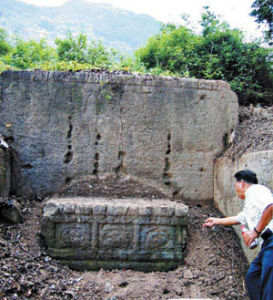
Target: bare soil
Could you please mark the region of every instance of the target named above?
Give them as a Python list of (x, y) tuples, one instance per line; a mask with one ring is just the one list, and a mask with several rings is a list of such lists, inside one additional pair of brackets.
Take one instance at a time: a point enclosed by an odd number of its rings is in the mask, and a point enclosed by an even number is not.
[(247, 299), (244, 284), (244, 278), (247, 268), (247, 263), (241, 249), (239, 240), (232, 228), (219, 227), (214, 229), (202, 229), (202, 224), (207, 217), (220, 215), (211, 202), (203, 206), (199, 205), (190, 207), (190, 222), (185, 263), (175, 270), (167, 272), (156, 272), (146, 273), (129, 270), (119, 270), (91, 272), (87, 271), (81, 272), (72, 270), (47, 256), (40, 234), (41, 210), (41, 202), (28, 202), (21, 200), (23, 207), (24, 223), (17, 225), (13, 225), (6, 223), (0, 223), (0, 299), (84, 299), (104, 300), (157, 299), (209, 298), (214, 299)]
[(232, 159), (237, 159), (244, 154), (255, 151), (269, 150), (273, 150), (273, 106), (269, 107), (254, 107), (251, 105), (248, 107), (241, 106), (239, 109), (239, 122), (234, 132), (234, 138), (229, 146), (226, 150), (223, 156), (228, 157)]
[[(160, 299), (206, 298), (215, 299), (248, 299), (244, 284), (244, 278), (248, 265), (241, 249), (239, 240), (232, 228), (218, 227), (211, 229), (202, 229), (202, 224), (208, 216), (220, 216), (219, 212), (214, 208), (213, 203), (190, 205), (190, 223), (188, 233), (187, 250), (185, 256), (185, 263), (175, 270), (167, 272), (157, 272), (145, 273), (128, 270), (119, 270), (91, 272), (81, 272), (72, 270), (47, 256), (40, 234), (41, 202), (30, 202), (21, 200), (23, 211), (24, 220), (22, 224), (16, 225), (0, 222), (0, 299), (42, 299), (114, 300), (149, 299), (153, 300)], [(248, 152), (273, 149), (273, 107), (263, 108), (257, 108), (251, 107), (240, 107), (239, 123), (235, 130), (233, 139), (229, 142), (223, 155), (235, 159)], [(101, 194), (102, 190), (109, 191), (96, 182), (93, 192)], [(137, 197), (143, 196), (143, 189), (135, 189), (136, 183), (128, 183), (133, 185)], [(64, 190), (64, 194), (73, 194), (73, 185), (68, 192)], [(153, 190), (147, 190), (147, 195), (154, 194)], [(124, 191), (118, 191), (118, 196), (124, 195)], [(108, 196), (107, 192), (104, 196)]]

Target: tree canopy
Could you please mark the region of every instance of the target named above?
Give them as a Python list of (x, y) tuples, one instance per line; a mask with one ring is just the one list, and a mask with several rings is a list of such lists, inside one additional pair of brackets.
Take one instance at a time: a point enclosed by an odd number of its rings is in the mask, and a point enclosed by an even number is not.
[(266, 37), (270, 44), (272, 45), (273, 43), (273, 0), (255, 0), (252, 5), (253, 11), (252, 9), (251, 15), (255, 17), (256, 17), (256, 22), (265, 24), (264, 23), (268, 25), (268, 29), (269, 30), (265, 31)]
[(263, 104), (272, 105), (272, 84), (273, 80), (272, 73), (272, 53), (271, 49), (262, 47), (259, 42), (245, 42), (244, 37), (242, 32), (236, 29), (230, 29), (229, 25), (225, 22), (220, 22), (210, 10), (206, 6), (201, 21), (202, 29), (202, 35), (197, 35), (192, 31), (184, 26), (178, 26), (170, 25), (164, 26), (159, 34), (149, 39), (147, 45), (135, 52), (138, 58), (148, 69), (158, 68), (182, 76), (187, 76), (197, 78), (225, 80), (230, 83), (232, 88), (238, 95), (241, 104), (254, 103), (258, 102)]
[(6, 31), (2, 28), (0, 28), (0, 56), (4, 55), (8, 53), (10, 51), (11, 47), (8, 43), (7, 40), (7, 35)]
[(100, 41), (88, 41), (86, 34), (74, 35), (69, 31), (65, 38), (55, 40), (56, 47), (49, 46), (43, 38), (38, 42), (33, 40), (25, 41), (18, 37), (10, 39), (5, 30), (0, 28), (0, 72), (7, 69), (31, 69), (54, 70), (86, 70), (96, 68), (101, 68), (111, 70), (122, 70), (141, 73), (149, 73), (155, 75), (162, 75), (208, 79), (224, 80), (230, 83), (232, 90), (238, 94), (240, 104), (259, 103), (265, 105), (273, 105), (273, 95), (272, 48), (268, 47), (263, 47), (259, 41), (245, 42), (243, 32), (236, 29), (231, 29), (227, 23), (219, 21), (214, 13), (210, 11), (208, 7), (204, 7), (204, 11), (200, 23), (202, 27), (202, 33), (198, 34), (186, 26), (177, 26), (173, 24), (163, 25), (160, 32), (149, 39), (145, 46), (137, 50), (134, 57), (125, 56), (114, 49), (109, 49)]

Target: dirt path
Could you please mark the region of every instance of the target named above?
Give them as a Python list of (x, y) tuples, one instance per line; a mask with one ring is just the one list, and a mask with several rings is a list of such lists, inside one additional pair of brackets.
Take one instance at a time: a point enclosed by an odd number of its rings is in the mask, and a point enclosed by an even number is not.
[(243, 280), (247, 265), (241, 250), (239, 240), (232, 229), (220, 228), (202, 230), (201, 225), (206, 218), (211, 215), (219, 215), (218, 211), (211, 205), (203, 207), (190, 207), (190, 219), (189, 234), (185, 264), (174, 271), (145, 273), (128, 270), (119, 270), (92, 272), (81, 272), (73, 271), (47, 256), (40, 239), (40, 211), (39, 204), (24, 203), (24, 223), (20, 225), (11, 225), (0, 222), (0, 299), (65, 299), (96, 300), (167, 299), (198, 298), (225, 299), (247, 299), (244, 288)]

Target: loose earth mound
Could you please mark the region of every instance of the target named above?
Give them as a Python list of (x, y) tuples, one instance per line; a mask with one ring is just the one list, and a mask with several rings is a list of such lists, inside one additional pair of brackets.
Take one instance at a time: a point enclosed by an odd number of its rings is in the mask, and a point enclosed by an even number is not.
[(201, 225), (206, 217), (220, 215), (211, 203), (206, 206), (190, 206), (190, 216), (189, 237), (185, 259), (186, 265), (178, 267), (175, 271), (144, 273), (125, 269), (121, 270), (90, 272), (73, 271), (56, 260), (48, 257), (40, 237), (41, 203), (28, 203), (21, 201), (25, 222), (20, 225), (12, 225), (5, 223), (0, 223), (0, 297), (7, 299), (72, 299), (83, 300), (87, 299), (100, 300), (113, 299), (111, 300), (150, 299), (195, 298), (230, 299), (247, 299), (245, 292), (243, 279), (248, 265), (242, 253), (238, 238), (231, 228), (217, 228), (213, 230), (202, 230)]

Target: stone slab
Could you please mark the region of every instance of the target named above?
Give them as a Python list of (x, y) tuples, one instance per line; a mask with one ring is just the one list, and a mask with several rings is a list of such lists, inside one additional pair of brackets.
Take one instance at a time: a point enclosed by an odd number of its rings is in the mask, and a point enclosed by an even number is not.
[[(237, 97), (228, 84), (222, 81), (163, 77), (140, 75), (100, 73), (90, 71), (76, 72), (50, 72), (35, 70), (37, 71), (8, 71), (0, 73), (0, 131), (12, 141), (11, 145), (20, 160), (15, 193), (23, 197), (43, 197), (57, 193), (69, 184), (87, 176), (105, 177), (105, 173), (118, 178), (129, 175), (146, 186), (150, 186), (162, 192), (170, 198), (174, 195), (179, 198), (200, 201), (213, 199), (213, 157), (222, 151), (224, 146), (223, 138), (230, 134), (236, 126), (238, 115), (238, 106)], [(131, 197), (129, 188), (124, 187), (123, 193)], [(94, 182), (93, 178), (90, 182), (91, 190)]]
[(11, 222), (16, 224), (19, 223), (23, 222), (23, 217), (21, 209), (21, 206), (18, 201), (8, 198), (1, 198), (0, 201), (0, 218), (4, 218), (6, 221)]
[(73, 267), (87, 269), (98, 269), (102, 267), (109, 269), (118, 267), (148, 270), (166, 270), (183, 263), (184, 252), (186, 241), (186, 229), (188, 222), (188, 206), (165, 199), (158, 199), (154, 200), (133, 198), (121, 199), (91, 198), (76, 197), (74, 198), (52, 198), (46, 201), (43, 206), (42, 234), (46, 242), (48, 254), (67, 263)]

